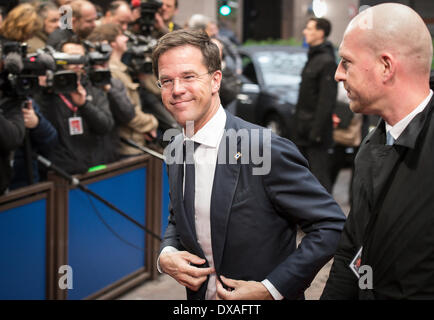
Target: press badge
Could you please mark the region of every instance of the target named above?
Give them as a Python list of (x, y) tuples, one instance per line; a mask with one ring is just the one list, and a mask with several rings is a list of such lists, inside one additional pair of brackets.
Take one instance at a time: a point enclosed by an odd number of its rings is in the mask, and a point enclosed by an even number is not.
[(78, 135), (83, 134), (83, 130), (82, 119), (81, 117), (72, 117), (70, 118), (69, 119), (69, 127), (70, 135)]
[(352, 271), (354, 272), (358, 279), (359, 277), (360, 279), (359, 269), (361, 265), (361, 261), (362, 251), (363, 247), (361, 247), (351, 262), (349, 266)]

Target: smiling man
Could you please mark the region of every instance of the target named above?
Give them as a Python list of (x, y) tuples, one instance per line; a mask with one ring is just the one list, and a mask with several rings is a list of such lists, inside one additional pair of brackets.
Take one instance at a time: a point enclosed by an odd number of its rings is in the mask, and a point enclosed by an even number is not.
[[(336, 203), (308, 170), (306, 162), (292, 142), (267, 132), (271, 141), (266, 142), (267, 130), (239, 119), (224, 111), (220, 103), (219, 91), (222, 76), (219, 49), (204, 32), (180, 30), (167, 34), (160, 39), (153, 53), (153, 65), (164, 105), (184, 129), (182, 134), (176, 136), (167, 148), (175, 151), (175, 162), (168, 165), (170, 192), (170, 212), (169, 223), (162, 243), (158, 264), (161, 271), (167, 273), (187, 288), (188, 299), (303, 299), (305, 290), (321, 268), (330, 258), (338, 241), (345, 217)], [(241, 145), (248, 145), (252, 154), (259, 149), (270, 153), (271, 169), (265, 174), (254, 175), (255, 165), (252, 160), (243, 161), (249, 157), (249, 152), (239, 152)], [(297, 249), (296, 243), (297, 225), (307, 234)], [(230, 140), (237, 142), (237, 150), (226, 150)], [(189, 153), (188, 145), (194, 142), (196, 150)], [(252, 139), (254, 132), (258, 133), (259, 139)], [(187, 150), (184, 161), (183, 144)], [(190, 131), (190, 121), (195, 129)], [(237, 135), (241, 131), (246, 134)]]
[(382, 119), (378, 125), (363, 141), (356, 157), (353, 187), (353, 203), (322, 299), (434, 299), (434, 199), (432, 180), (434, 175), (433, 154), (434, 129), (432, 92), (429, 86), (431, 63), (433, 51), (431, 35), (422, 18), (408, 6), (390, 3), (372, 7), (362, 12), (351, 21), (345, 32), (339, 51), (342, 58), (335, 75), (336, 81), (342, 81), (348, 93), (351, 110), (358, 113), (379, 115)]

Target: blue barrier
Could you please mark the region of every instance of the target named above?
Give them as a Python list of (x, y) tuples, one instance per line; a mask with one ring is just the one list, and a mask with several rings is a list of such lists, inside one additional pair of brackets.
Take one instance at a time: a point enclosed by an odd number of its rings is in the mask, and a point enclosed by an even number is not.
[[(73, 289), (68, 290), (68, 299), (82, 299), (103, 288), (140, 269), (145, 267), (145, 232), (97, 200), (78, 189), (69, 191), (69, 233), (68, 264), (73, 270)], [(141, 168), (107, 179), (87, 185), (90, 189), (111, 202), (117, 207), (127, 213), (138, 222), (145, 225), (146, 180), (146, 168)]]
[(40, 183), (32, 186), (13, 191), (5, 196), (0, 197), (0, 299), (25, 299), (29, 300), (44, 299), (51, 293), (48, 287), (47, 270), (51, 270), (53, 258), (52, 246), (49, 246), (53, 239), (47, 231), (52, 224), (52, 209), (53, 187), (52, 183)]
[(45, 248), (46, 240), (45, 236), (46, 232), (45, 226), (46, 216), (46, 198), (20, 207), (0, 212), (0, 299), (45, 299), (46, 290), (45, 281), (46, 255)]
[[(114, 211), (98, 200), (69, 184), (64, 178), (50, 172), (49, 177), (50, 181), (18, 189), (0, 197), (0, 299), (112, 299), (127, 291), (147, 279), (154, 279), (157, 275), (155, 264), (159, 245), (159, 241), (146, 234), (143, 230)], [(149, 156), (137, 156), (108, 165), (105, 169), (79, 176), (79, 180), (91, 190), (108, 201), (154, 233), (158, 234), (162, 228), (161, 223), (162, 203), (167, 201), (168, 195), (162, 200), (163, 185), (163, 175), (160, 161)]]

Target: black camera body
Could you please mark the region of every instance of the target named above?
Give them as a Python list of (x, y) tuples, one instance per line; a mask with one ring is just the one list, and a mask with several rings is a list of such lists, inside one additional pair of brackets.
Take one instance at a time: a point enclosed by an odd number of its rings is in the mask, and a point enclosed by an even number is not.
[(107, 85), (111, 83), (111, 74), (109, 70), (106, 65), (110, 57), (112, 50), (111, 46), (106, 43), (92, 43), (86, 40), (84, 44), (87, 51), (86, 74), (88, 75), (91, 82), (94, 86), (101, 87)]
[(123, 54), (122, 61), (129, 67), (129, 71), (133, 78), (136, 78), (138, 74), (142, 73), (147, 74), (152, 74), (152, 51), (157, 43), (157, 39), (155, 39), (150, 36), (146, 37), (141, 35), (135, 35), (127, 31), (123, 33), (129, 38), (128, 43), (128, 50)]
[(140, 33), (145, 36), (150, 36), (154, 28), (155, 20), (155, 15), (162, 6), (161, 0), (142, 0), (140, 4), (140, 17), (138, 21), (140, 28)]
[(4, 96), (12, 96), (25, 97), (34, 95), (41, 90), (39, 79), (40, 76), (45, 76), (45, 89), (56, 93), (68, 93), (77, 90), (77, 75), (75, 72), (63, 69), (65, 65), (78, 64), (83, 64), (90, 80), (95, 86), (102, 86), (110, 83), (111, 75), (109, 69), (96, 69), (95, 65), (102, 65), (109, 60), (111, 52), (111, 47), (107, 44), (93, 45), (95, 50), (86, 54), (85, 56), (57, 52), (50, 47), (38, 51), (35, 54), (27, 55), (27, 45), (16, 42), (4, 42), (2, 47), (3, 65), (3, 69), (0, 75), (0, 90)]
[(157, 45), (157, 40), (153, 35), (155, 20), (155, 15), (162, 6), (161, 0), (142, 0), (140, 3), (140, 16), (135, 23), (138, 23), (138, 34), (134, 34), (128, 31), (123, 32), (129, 39), (127, 44), (128, 48), (122, 58), (122, 62), (126, 64), (129, 68), (129, 71), (134, 81), (137, 81), (137, 77), (139, 73), (152, 74), (152, 61), (151, 57), (153, 48)]
[(57, 71), (57, 64), (67, 64), (80, 60), (77, 56), (70, 57), (60, 53), (40, 51), (34, 54), (27, 55), (27, 47), (26, 43), (10, 42), (5, 41), (2, 46), (3, 68), (0, 74), (0, 89), (3, 96), (22, 97), (32, 96), (40, 91), (39, 76), (45, 76), (47, 88), (60, 93), (66, 93), (76, 89), (77, 75), (71, 71)]

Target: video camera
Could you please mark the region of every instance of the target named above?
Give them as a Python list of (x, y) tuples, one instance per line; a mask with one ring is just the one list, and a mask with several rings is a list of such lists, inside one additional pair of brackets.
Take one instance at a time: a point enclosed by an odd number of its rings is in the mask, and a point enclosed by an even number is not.
[(133, 78), (136, 78), (137, 75), (141, 73), (150, 74), (152, 73), (152, 51), (157, 43), (157, 39), (149, 37), (145, 37), (141, 35), (135, 35), (127, 31), (123, 32), (129, 39), (128, 44), (127, 42), (128, 50), (123, 54), (122, 61), (129, 67), (129, 71)]
[(95, 86), (100, 87), (111, 83), (111, 75), (110, 71), (105, 64), (109, 60), (112, 50), (111, 46), (106, 43), (93, 43), (89, 41), (85, 40), (84, 45), (87, 51), (86, 75), (87, 74), (91, 82)]
[(76, 90), (77, 86), (77, 76), (75, 72), (63, 69), (64, 65), (77, 64), (84, 64), (86, 70), (91, 82), (96, 86), (102, 85), (110, 83), (110, 73), (108, 69), (100, 70), (93, 68), (93, 66), (102, 64), (109, 60), (112, 48), (108, 45), (93, 45), (95, 50), (84, 56), (80, 55), (73, 55), (55, 51), (50, 47), (38, 50), (35, 54), (27, 55), (27, 45), (12, 41), (10, 42), (4, 42), (2, 47), (3, 67), (0, 77), (0, 90), (3, 96), (12, 96), (25, 97), (33, 95), (41, 90), (39, 79), (40, 76), (45, 76), (46, 82), (44, 86), (46, 89), (58, 93), (68, 93)]
[[(144, 0), (140, 1), (138, 0), (134, 2), (140, 2), (140, 18), (136, 21), (139, 25), (140, 29), (140, 34), (147, 36), (151, 36), (152, 31), (154, 30), (155, 20), (155, 15), (162, 6), (161, 0)], [(139, 4), (134, 4), (137, 5)]]
[(128, 49), (122, 57), (122, 62), (126, 64), (129, 68), (129, 72), (134, 80), (137, 80), (137, 75), (141, 73), (150, 74), (152, 73), (152, 61), (151, 57), (152, 53), (152, 49), (156, 46), (157, 40), (153, 35), (155, 20), (155, 15), (162, 5), (161, 0), (136, 0), (132, 5), (138, 7), (140, 4), (140, 17), (135, 22), (138, 26), (137, 35), (125, 30), (124, 34), (129, 38), (127, 45)]

